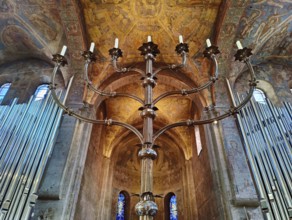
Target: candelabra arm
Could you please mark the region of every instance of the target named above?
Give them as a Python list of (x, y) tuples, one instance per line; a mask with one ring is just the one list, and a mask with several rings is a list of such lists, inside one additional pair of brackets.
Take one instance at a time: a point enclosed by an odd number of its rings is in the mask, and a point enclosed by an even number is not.
[(88, 75), (88, 69), (89, 65), (91, 62), (91, 60), (87, 59), (85, 63), (85, 67), (84, 74), (85, 82), (87, 87), (94, 92), (102, 96), (113, 97), (119, 97), (117, 96), (124, 97), (128, 97), (133, 99), (137, 101), (142, 104), (144, 104), (143, 100), (140, 98), (134, 95), (126, 93), (108, 92), (99, 90), (99, 89), (94, 87), (91, 82)]
[(171, 124), (168, 125), (162, 128), (155, 133), (153, 137), (153, 144), (157, 138), (168, 130), (172, 128), (184, 126), (188, 126), (201, 125), (213, 123), (213, 122), (221, 120), (237, 113), (237, 109), (231, 108), (227, 111), (227, 112), (219, 116), (212, 118), (204, 120), (193, 120), (189, 119), (185, 121), (178, 122)]
[(204, 120), (193, 120), (189, 119), (185, 121), (178, 122), (171, 124), (168, 125), (162, 128), (155, 133), (153, 137), (153, 144), (155, 141), (159, 136), (167, 131), (172, 128), (185, 126), (190, 127), (188, 126), (201, 125), (211, 123), (215, 121), (218, 121), (230, 116), (231, 115), (236, 113), (229, 111), (223, 115), (215, 117), (210, 119)]
[[(241, 101), (240, 104), (234, 107), (235, 111), (239, 112), (238, 111), (240, 110), (249, 102), (253, 95), (255, 89), (257, 85), (257, 80), (255, 76), (254, 70), (250, 61), (248, 57), (244, 59), (244, 61), (246, 64), (249, 70), (251, 79), (249, 84), (250, 88), (248, 93), (244, 100)], [(228, 92), (232, 92), (231, 90)]]
[(214, 74), (213, 72), (212, 74), (211, 72), (209, 81), (202, 85), (201, 86), (189, 89), (185, 89), (179, 90), (169, 91), (158, 96), (153, 102), (153, 104), (155, 104), (162, 99), (169, 96), (174, 95), (187, 95), (200, 92), (201, 91), (209, 87), (215, 83), (218, 78), (218, 63), (216, 58), (215, 55), (210, 56), (210, 57), (213, 62), (215, 66)]
[(166, 132), (168, 130), (172, 128), (183, 126), (191, 126), (192, 124), (189, 125), (187, 124), (192, 122), (192, 120), (186, 120), (188, 121), (175, 122), (177, 123), (170, 124), (158, 130), (153, 136), (153, 141), (152, 143), (154, 144), (156, 139), (162, 134)]
[[(239, 105), (235, 106), (234, 103), (231, 106), (227, 112), (221, 115), (211, 118), (204, 120), (191, 120), (191, 119), (184, 121), (178, 122), (171, 124), (168, 125), (162, 128), (155, 133), (153, 137), (153, 144), (157, 138), (168, 130), (172, 128), (183, 126), (190, 126), (207, 124), (222, 120), (223, 119), (236, 114), (249, 102), (252, 97), (257, 84), (257, 82), (253, 68), (248, 57), (246, 57), (243, 61), (245, 62), (248, 67), (250, 73), (251, 79), (249, 85), (250, 86), (249, 91), (245, 99), (240, 102)], [(230, 88), (229, 89), (230, 94), (232, 92)]]
[(142, 135), (136, 128), (131, 125), (126, 123), (113, 120), (112, 119), (98, 120), (85, 117), (75, 112), (68, 107), (60, 101), (55, 91), (56, 90), (55, 83), (55, 77), (57, 72), (60, 67), (61, 63), (58, 63), (58, 61), (54, 69), (51, 77), (51, 81), (50, 88), (52, 96), (57, 105), (64, 110), (64, 112), (71, 116), (72, 116), (82, 121), (94, 124), (101, 124), (110, 126), (111, 125), (115, 125), (120, 126), (126, 128), (134, 133), (139, 139), (142, 145), (143, 142), (143, 138)]
[(185, 52), (183, 52), (181, 53), (182, 61), (180, 64), (173, 64), (161, 67), (154, 71), (153, 76), (154, 76), (160, 72), (164, 70), (170, 69), (172, 70), (181, 68), (185, 67), (187, 59), (187, 53)]
[(218, 65), (219, 67), (218, 62), (215, 55), (212, 55), (211, 58), (214, 64), (215, 68), (214, 73), (210, 75), (213, 76), (217, 79), (218, 79), (218, 77), (219, 73), (218, 68), (219, 70)]
[(123, 73), (128, 72), (128, 68), (122, 67), (118, 67), (117, 62), (117, 58), (116, 57), (112, 57), (112, 64), (116, 72)]
[(187, 53), (185, 52), (183, 52), (181, 56), (182, 56), (182, 63), (179, 65), (183, 67), (186, 65), (187, 59)]
[(116, 57), (112, 57), (112, 64), (116, 72), (121, 73), (129, 72), (131, 71), (136, 72), (142, 75), (143, 77), (145, 74), (146, 73), (142, 70), (137, 68), (133, 68), (129, 67), (130, 68), (122, 67), (118, 67), (117, 63), (117, 59)]
[[(215, 70), (213, 74), (210, 75), (210, 77), (216, 77), (214, 78), (218, 79), (218, 63), (214, 54), (212, 54), (211, 56), (211, 60), (212, 58), (214, 63), (215, 63), (214, 67), (215, 65)], [(210, 90), (212, 103), (213, 106), (216, 106), (215, 90), (215, 85), (214, 83), (210, 86)]]

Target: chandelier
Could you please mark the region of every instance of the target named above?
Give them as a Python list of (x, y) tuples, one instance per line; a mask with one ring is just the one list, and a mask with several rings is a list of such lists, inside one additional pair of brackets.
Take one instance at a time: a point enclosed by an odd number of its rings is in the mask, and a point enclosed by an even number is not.
[[(140, 201), (135, 205), (136, 214), (140, 216), (140, 220), (152, 220), (158, 210), (157, 206), (154, 199), (153, 188), (153, 161), (157, 156), (157, 152), (153, 149), (156, 139), (168, 130), (176, 127), (200, 125), (216, 122), (235, 114), (248, 103), (252, 96), (257, 83), (253, 69), (249, 59), (252, 50), (242, 46), (239, 41), (236, 42), (238, 50), (235, 56), (236, 60), (243, 62), (247, 65), (250, 73), (250, 88), (247, 96), (238, 105), (232, 100), (228, 111), (220, 115), (215, 114), (209, 118), (197, 120), (191, 119), (174, 123), (161, 128), (154, 133), (153, 124), (158, 109), (154, 105), (168, 96), (179, 95), (185, 96), (191, 94), (197, 93), (214, 85), (218, 79), (218, 63), (215, 55), (220, 53), (217, 46), (212, 45), (209, 39), (206, 40), (207, 46), (203, 55), (212, 61), (214, 68), (209, 74), (209, 80), (198, 87), (165, 92), (154, 99), (153, 93), (153, 89), (156, 85), (157, 76), (162, 70), (169, 69), (173, 70), (185, 67), (189, 50), (188, 45), (183, 42), (183, 38), (180, 34), (179, 41), (175, 50), (182, 60), (180, 64), (174, 64), (155, 69), (153, 65), (156, 57), (160, 52), (157, 44), (153, 43), (151, 36), (147, 36), (147, 42), (142, 44), (138, 49), (145, 60), (145, 69), (118, 67), (117, 62), (122, 55), (122, 51), (119, 47), (119, 42), (117, 37), (113, 48), (109, 50), (113, 66), (116, 72), (125, 73), (130, 71), (139, 73), (142, 77), (142, 84), (144, 91), (144, 97), (141, 98), (133, 94), (103, 91), (93, 85), (88, 76), (88, 68), (91, 63), (97, 60), (94, 51), (95, 44), (91, 43), (89, 51), (84, 51), (82, 55), (85, 60), (85, 65), (84, 78), (86, 86), (92, 91), (102, 96), (111, 97), (127, 97), (135, 100), (141, 104), (140, 111), (140, 115), (143, 121), (143, 128), (142, 133), (136, 128), (129, 124), (111, 119), (97, 120), (82, 116), (69, 108), (60, 101), (56, 94), (55, 77), (60, 67), (68, 63), (64, 57), (67, 47), (63, 46), (61, 53), (53, 55), (53, 60), (56, 64), (52, 74), (50, 88), (53, 97), (57, 104), (69, 115), (88, 123), (96, 124), (121, 126), (133, 132), (138, 138), (142, 147), (137, 156), (141, 159), (141, 182)], [(228, 90), (231, 91), (230, 86), (227, 79)], [(209, 111), (213, 110), (209, 107)]]

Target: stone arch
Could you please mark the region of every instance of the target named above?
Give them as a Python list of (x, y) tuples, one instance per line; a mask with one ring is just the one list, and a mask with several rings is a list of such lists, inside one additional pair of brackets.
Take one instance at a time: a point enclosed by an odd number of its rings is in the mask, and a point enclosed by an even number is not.
[[(155, 190), (154, 195), (165, 195), (170, 191), (174, 191), (178, 193), (182, 196), (186, 192), (182, 185), (187, 185), (187, 181), (184, 176), (187, 168), (185, 164), (185, 160), (184, 155), (180, 148), (168, 138), (165, 137), (159, 141), (160, 148), (156, 149), (158, 155), (157, 159), (153, 161), (153, 185)], [(141, 162), (137, 156), (140, 149), (139, 146), (135, 146), (136, 142), (134, 138), (126, 137), (123, 143), (116, 147), (112, 154), (110, 161), (111, 161), (111, 167), (113, 172), (112, 183), (113, 191), (113, 199), (115, 198), (116, 193), (122, 190), (125, 190), (135, 195), (140, 194)], [(157, 215), (157, 219), (163, 219), (164, 213), (164, 208), (163, 198), (158, 197), (154, 200), (158, 204), (160, 212)], [(135, 206), (140, 199), (136, 196), (131, 196), (131, 219), (136, 219), (135, 210)], [(112, 214), (114, 210), (115, 205), (113, 200)], [(182, 207), (183, 211), (186, 207)]]
[[(78, 210), (85, 213), (89, 212), (93, 215), (92, 219), (115, 219), (116, 195), (123, 190), (135, 195), (140, 194), (141, 165), (137, 155), (139, 150), (137, 138), (124, 128), (116, 126), (107, 126), (93, 125), (90, 144), (83, 176), (84, 187), (82, 187), (78, 204)], [(196, 146), (193, 128), (178, 127), (169, 130), (158, 138), (156, 144), (162, 147), (157, 149), (158, 157), (154, 162), (154, 194), (164, 196), (170, 191), (179, 196), (181, 206), (179, 211), (181, 218), (193, 218), (197, 215), (196, 198), (193, 194), (199, 193), (200, 189), (205, 190), (205, 186), (201, 185), (199, 180), (204, 179), (204, 183), (210, 182), (212, 178), (206, 175), (209, 170), (207, 150), (204, 150), (200, 156), (204, 162), (200, 161), (195, 165), (195, 161), (199, 159), (195, 153)], [(204, 94), (197, 94), (188, 96), (167, 98), (157, 104), (158, 109), (154, 124), (154, 133), (166, 125), (188, 119), (197, 119), (201, 116), (199, 112), (208, 104)], [(97, 112), (104, 112), (102, 118), (112, 119), (125, 122), (142, 131), (143, 121), (139, 114), (138, 109), (142, 104), (127, 98), (118, 97), (111, 99), (107, 99), (87, 93), (87, 100)], [(109, 73), (109, 76), (100, 83), (100, 88), (105, 90), (140, 94), (143, 98), (143, 89), (140, 85), (139, 76), (133, 72), (123, 73), (121, 78), (118, 73)], [(188, 76), (181, 72), (171, 72), (165, 71), (158, 79), (159, 84), (154, 88), (158, 95), (166, 91), (199, 86)], [(164, 219), (164, 198), (157, 197), (156, 201), (161, 211), (157, 214), (157, 219)], [(131, 220), (136, 218), (134, 207), (139, 200), (139, 196), (131, 196)], [(89, 209), (83, 201), (84, 194), (93, 206), (99, 207), (101, 213), (95, 213)], [(97, 187), (88, 186), (93, 177)], [(206, 165), (206, 169), (195, 172), (202, 164)], [(99, 198), (97, 202), (92, 194)], [(174, 107), (178, 111), (171, 111)], [(204, 148), (207, 142), (203, 141)], [(208, 197), (210, 193), (203, 196)], [(204, 131), (201, 136), (205, 136)]]
[[(290, 68), (283, 65), (277, 65), (273, 63), (259, 63), (253, 67), (255, 72), (256, 77), (258, 82), (257, 87), (265, 92), (267, 96), (272, 102), (275, 105), (281, 105), (281, 101), (291, 101), (292, 98), (291, 93), (289, 90), (289, 73), (291, 72)], [(236, 78), (233, 85), (233, 89), (237, 92), (243, 94), (248, 90), (248, 84), (249, 78), (246, 70), (242, 71)]]
[(169, 220), (170, 218), (170, 200), (172, 196), (177, 196), (172, 192), (170, 192), (165, 196), (164, 201), (164, 211), (165, 215), (164, 220)]
[[(125, 190), (121, 190), (118, 194), (116, 197), (116, 195), (114, 196), (116, 199), (121, 195), (125, 196), (124, 197), (124, 219), (126, 220), (130, 219), (130, 212), (131, 202), (131, 198), (130, 194), (126, 191)], [(116, 206), (117, 208), (116, 215), (119, 208), (118, 205), (119, 205), (118, 202)]]
[(289, 81), (288, 82), (288, 86), (292, 94), (292, 80), (291, 80)]
[[(8, 102), (14, 98), (18, 97), (18, 103), (27, 102), (31, 96), (32, 96), (39, 85), (46, 83), (46, 84), (50, 83), (50, 79), (53, 69), (52, 64), (47, 62), (40, 59), (22, 59), (24, 60), (19, 60), (11, 62), (7, 64), (0, 66), (0, 82), (11, 82), (12, 84), (10, 90), (7, 95), (7, 96), (3, 101), (4, 103)], [(61, 89), (65, 87), (64, 79), (60, 71), (56, 77), (56, 82), (59, 88)]]
[(257, 88), (258, 88), (263, 91), (268, 98), (275, 104), (279, 104), (279, 100), (275, 91), (271, 83), (268, 82), (263, 80), (258, 80)]

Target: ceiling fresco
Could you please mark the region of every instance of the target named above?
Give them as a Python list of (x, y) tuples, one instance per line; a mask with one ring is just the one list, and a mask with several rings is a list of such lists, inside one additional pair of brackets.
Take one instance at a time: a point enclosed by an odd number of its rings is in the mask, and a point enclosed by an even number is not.
[[(193, 109), (192, 102), (190, 98), (183, 97), (179, 98), (169, 97), (157, 103), (156, 107), (160, 110), (157, 111), (157, 116), (155, 121), (154, 128), (156, 131), (160, 128), (170, 123), (178, 121), (187, 120), (193, 113)], [(120, 121), (126, 122), (133, 125), (141, 130), (142, 122), (138, 108), (142, 105), (134, 100), (119, 97), (112, 99), (107, 99), (105, 102), (105, 106), (106, 112), (105, 117)], [(114, 126), (107, 128), (107, 134), (104, 138), (104, 155), (109, 157), (116, 146), (120, 145), (121, 142), (124, 142), (125, 135), (124, 134), (126, 130), (123, 127)], [(173, 139), (182, 146), (192, 146), (191, 142), (191, 138), (184, 138), (189, 135), (189, 128), (175, 128), (177, 129), (172, 129), (172, 133), (168, 133)], [(138, 83), (132, 83), (134, 84), (127, 85), (126, 88), (122, 87), (117, 91), (126, 91), (132, 94), (142, 94), (142, 86)], [(191, 147), (187, 148), (181, 147), (184, 154), (186, 158), (190, 158), (192, 152)], [(172, 88), (164, 85), (158, 89), (154, 88), (155, 93), (162, 93)], [(133, 136), (128, 136), (128, 138), (133, 138)], [(138, 141), (136, 144), (140, 143)]]
[[(123, 51), (123, 57), (119, 61), (119, 65), (142, 67), (143, 58), (137, 49), (147, 40), (147, 36), (151, 35), (154, 43), (158, 44), (161, 52), (157, 57), (156, 63), (157, 67), (168, 63), (179, 62), (180, 58), (174, 50), (180, 34), (184, 36), (184, 42), (188, 43), (190, 48), (189, 59), (186, 67), (181, 71), (164, 71), (158, 78), (158, 84), (154, 90), (156, 96), (165, 91), (199, 85), (208, 79), (209, 64), (206, 59), (193, 60), (200, 56), (205, 47), (205, 40), (209, 38), (218, 44), (222, 53), (219, 55), (221, 69), (220, 74), (236, 78), (241, 71), (230, 64), (236, 49), (235, 41), (240, 39), (243, 45), (252, 48), (255, 55), (253, 59), (253, 63), (273, 62), (291, 66), (292, 43), (292, 0), (262, 0), (258, 1), (236, 0), (223, 1), (219, 0), (82, 0), (66, 0), (62, 1), (52, 0), (0, 0), (0, 64), (1, 74), (5, 75), (5, 69), (8, 64), (10, 73), (12, 64), (22, 61), (34, 59), (47, 63), (46, 68), (51, 64), (52, 55), (60, 51), (62, 45), (68, 45), (68, 52), (66, 56), (69, 62), (69, 66), (62, 69), (65, 85), (72, 75), (76, 73), (75, 87), (80, 90), (73, 94), (77, 96), (83, 93), (82, 78), (83, 61), (80, 55), (83, 50), (87, 50), (91, 41), (95, 42), (98, 60), (92, 67), (91, 79), (94, 83), (109, 91), (117, 90), (123, 92), (134, 93), (143, 98), (143, 93), (140, 85), (139, 76), (132, 73), (125, 75), (115, 73), (111, 65), (108, 50), (114, 46), (114, 38), (119, 37), (119, 46)], [(201, 94), (182, 98), (168, 98), (156, 104), (159, 109), (155, 123), (156, 129), (167, 124), (194, 117), (200, 117), (198, 110), (209, 104), (209, 91)], [(122, 98), (104, 101), (106, 116), (136, 125), (141, 128), (141, 120), (137, 109), (141, 106), (134, 101)], [(183, 151), (185, 158), (190, 158), (193, 151), (189, 129), (179, 128), (168, 132), (169, 139), (177, 140), (179, 146)], [(104, 155), (110, 156), (120, 137), (126, 137), (125, 130), (114, 127), (109, 127), (104, 143), (105, 147)], [(85, 101), (93, 105), (99, 105), (103, 101), (89, 92)]]
[(191, 54), (197, 53), (199, 49), (205, 46), (205, 39), (210, 37), (221, 1), (220, 0), (200, 1), (194, 1), (142, 0), (133, 1), (127, 0), (114, 1), (108, 0), (103, 1), (81, 0), (84, 11), (85, 22), (89, 40), (95, 42), (97, 49), (102, 57), (108, 57), (108, 50), (114, 46), (114, 38), (119, 38), (119, 47), (123, 50), (125, 62), (137, 62), (137, 58), (140, 57), (137, 49), (141, 46), (143, 42), (147, 42), (147, 36), (151, 35), (154, 42), (159, 45), (161, 53), (157, 59), (166, 62), (172, 61), (175, 56), (175, 47), (178, 43), (178, 35), (183, 35), (184, 41), (189, 43)]
[[(94, 83), (104, 82), (103, 79), (108, 78), (115, 78), (110, 75), (115, 71), (110, 67), (108, 50), (114, 46), (114, 39), (119, 37), (119, 47), (123, 52), (123, 57), (119, 60), (121, 65), (139, 67), (144, 68), (143, 63), (143, 56), (140, 56), (138, 49), (143, 43), (147, 42), (147, 36), (151, 35), (153, 42), (158, 44), (161, 54), (158, 55), (156, 61), (156, 68), (165, 63), (175, 63), (180, 61), (180, 57), (175, 53), (175, 47), (178, 43), (178, 36), (183, 34), (184, 42), (188, 42), (191, 51), (189, 57), (195, 56), (205, 48), (206, 39), (211, 37), (221, 1), (217, 0), (203, 1), (190, 1), (142, 0), (132, 1), (128, 0), (114, 1), (102, 1), (80, 0), (83, 10), (88, 42), (95, 42), (98, 59), (92, 70), (91, 78)], [(209, 63), (202, 59), (197, 64), (190, 59), (184, 71), (180, 72), (165, 71), (162, 76), (168, 80), (160, 80), (160, 76), (158, 76), (158, 84), (153, 91), (156, 97), (160, 94), (166, 91), (185, 88), (188, 86), (194, 86), (207, 80), (208, 75), (205, 67)], [(170, 123), (194, 117), (194, 106), (193, 101), (194, 97), (178, 98), (171, 97), (157, 103), (158, 110), (155, 122), (156, 129)], [(142, 121), (138, 110), (140, 104), (125, 98), (116, 98), (106, 101), (107, 117), (120, 120), (132, 124), (139, 125)], [(118, 81), (118, 85), (111, 85), (107, 86), (108, 90), (116, 90), (136, 94), (143, 99), (143, 92), (138, 75), (132, 75), (137, 79), (129, 81), (127, 79)], [(192, 152), (192, 145), (189, 130), (185, 128), (173, 129), (171, 136), (179, 141), (185, 157), (190, 159)], [(114, 128), (107, 129), (108, 135), (104, 140), (105, 149), (104, 154), (110, 156), (114, 146), (121, 140), (118, 138), (125, 130), (121, 128)], [(96, 97), (89, 94), (87, 99), (91, 103), (96, 102)], [(166, 82), (176, 80), (176, 85)]]
[(273, 1), (263, 0), (261, 1), (251, 1), (253, 2), (243, 16), (238, 29), (238, 35), (243, 41), (247, 45), (253, 49), (253, 52), (258, 55), (255, 56), (254, 63), (258, 63), (275, 60), (292, 64), (292, 43), (291, 45), (292, 37), (292, 0), (283, 0)]
[(61, 40), (63, 35), (63, 29), (57, 6), (55, 1), (46, 1), (17, 0), (13, 1), (0, 1), (0, 31), (1, 35), (0, 46), (0, 65), (6, 62), (12, 62), (16, 60), (28, 58), (39, 58), (47, 61), (50, 60), (51, 54), (56, 52), (55, 48), (59, 46)]

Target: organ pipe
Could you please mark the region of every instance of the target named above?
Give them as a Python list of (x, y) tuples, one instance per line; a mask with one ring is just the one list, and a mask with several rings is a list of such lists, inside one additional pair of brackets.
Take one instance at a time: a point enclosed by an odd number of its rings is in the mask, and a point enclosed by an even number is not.
[[(242, 109), (236, 117), (239, 126), (241, 130), (244, 146), (257, 189), (262, 210), (267, 219), (281, 220), (292, 218), (292, 165), (291, 153), (292, 147), (292, 109), (290, 103), (284, 102), (282, 107), (275, 107), (267, 97), (266, 102), (262, 103), (253, 100)], [(245, 97), (237, 95), (236, 100), (229, 85), (228, 87), (231, 98), (240, 102)]]
[[(33, 96), (28, 103), (22, 104), (17, 104), (17, 99), (14, 99), (11, 105), (3, 106), (0, 105), (0, 220), (13, 220), (20, 219), (25, 220), (29, 218), (33, 210), (33, 207), (37, 198), (37, 190), (47, 162), (51, 154), (55, 142), (63, 111), (57, 105), (54, 101), (50, 93), (49, 93), (44, 100), (35, 101)], [(58, 92), (58, 98), (62, 96), (62, 92)], [(68, 95), (65, 94), (64, 102)]]

